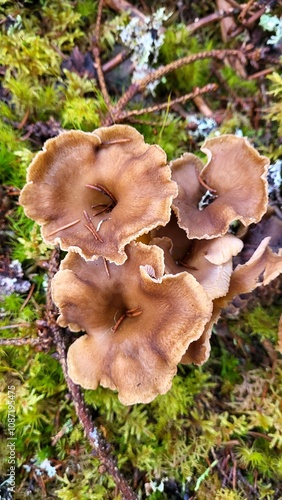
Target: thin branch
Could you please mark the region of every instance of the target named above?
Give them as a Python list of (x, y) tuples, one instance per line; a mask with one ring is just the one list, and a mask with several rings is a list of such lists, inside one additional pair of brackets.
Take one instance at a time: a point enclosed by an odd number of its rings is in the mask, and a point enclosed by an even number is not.
[(226, 0), (228, 4), (229, 3), (232, 6), (237, 9), (242, 10), (243, 6), (235, 1), (236, 0)]
[(58, 249), (54, 249), (50, 260), (49, 277), (49, 284), (47, 294), (47, 318), (48, 326), (52, 334), (67, 385), (72, 398), (77, 416), (84, 429), (85, 434), (93, 450), (93, 453), (99, 460), (104, 467), (106, 472), (111, 475), (119, 491), (121, 492), (123, 500), (137, 500), (137, 497), (126, 481), (117, 467), (115, 460), (111, 455), (111, 447), (101, 435), (92, 420), (89, 409), (85, 403), (81, 389), (78, 385), (74, 384), (68, 375), (67, 364), (67, 349), (68, 337), (65, 329), (59, 327), (56, 321), (57, 314), (57, 310), (52, 300), (50, 286), (52, 278), (58, 270), (60, 261), (60, 254)]
[(95, 63), (95, 68), (97, 72), (98, 79), (102, 94), (106, 105), (111, 114), (111, 104), (110, 97), (106, 85), (100, 57), (100, 51), (99, 44), (101, 29), (101, 20), (102, 16), (103, 0), (99, 0), (97, 16), (95, 30), (95, 35), (93, 38), (93, 45), (92, 50)]
[[(15, 346), (19, 347), (21, 346), (28, 345), (35, 346), (40, 344), (42, 339), (38, 338), (22, 337), (24, 338), (12, 338), (0, 339), (0, 346)], [(23, 325), (12, 325), (12, 327), (20, 327)]]
[(130, 56), (130, 52), (126, 50), (123, 50), (120, 52), (110, 60), (106, 62), (102, 65), (102, 69), (103, 73), (106, 73), (111, 71), (116, 67), (122, 63)]
[(146, 17), (141, 11), (131, 4), (125, 0), (105, 0), (105, 4), (109, 7), (118, 12), (128, 12), (130, 16), (137, 17), (143, 21), (144, 22), (146, 22)]
[(29, 292), (26, 298), (20, 308), (20, 312), (21, 311), (24, 309), (31, 298), (33, 294), (35, 287), (35, 283), (32, 283), (31, 287), (30, 288)]
[(133, 98), (137, 94), (141, 92), (152, 82), (162, 78), (165, 75), (185, 65), (187, 65), (199, 60), (211, 58), (222, 60), (225, 58), (230, 56), (242, 58), (243, 54), (241, 50), (224, 49), (222, 50), (215, 50), (200, 52), (202, 53), (193, 54), (177, 60), (158, 69), (151, 73), (134, 84), (132, 84), (111, 110), (111, 116), (107, 116), (104, 122), (104, 125), (109, 125), (113, 123), (113, 121), (118, 121), (120, 115), (125, 107)]
[(224, 10), (220, 10), (208, 15), (204, 17), (199, 20), (187, 25), (187, 30), (188, 30), (190, 34), (201, 28), (210, 24), (213, 22), (229, 17), (233, 16), (239, 12), (238, 8), (231, 8), (226, 11)]
[[(200, 93), (193, 98), (194, 103), (200, 112), (206, 117), (211, 117), (213, 116), (213, 112), (201, 96)], [(215, 88), (211, 90), (215, 90), (219, 87), (215, 84), (213, 84)]]
[(267, 75), (268, 74), (272, 73), (274, 70), (274, 68), (272, 67), (270, 67), (253, 74), (247, 77), (249, 78), (246, 79), (251, 80), (258, 79)]
[(118, 120), (123, 120), (133, 116), (139, 116), (148, 113), (158, 112), (158, 111), (169, 108), (176, 104), (182, 103), (194, 98), (205, 93), (210, 92), (217, 90), (218, 86), (215, 84), (208, 84), (201, 88), (197, 88), (192, 92), (179, 97), (165, 103), (158, 104), (153, 106), (147, 107), (137, 110), (124, 111), (119, 115)]
[(249, 0), (244, 6), (240, 14), (239, 19), (239, 20), (243, 20), (245, 18), (248, 11), (252, 5), (255, 1), (256, 0)]

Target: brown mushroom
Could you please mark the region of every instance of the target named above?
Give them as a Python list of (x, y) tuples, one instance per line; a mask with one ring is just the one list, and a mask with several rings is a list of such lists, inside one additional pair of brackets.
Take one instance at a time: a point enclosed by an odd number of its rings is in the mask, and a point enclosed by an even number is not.
[(177, 192), (177, 186), (171, 179), (171, 171), (166, 162), (166, 156), (163, 150), (155, 145), (150, 146), (144, 142), (143, 136), (130, 126), (124, 125), (115, 125), (111, 127), (98, 129), (91, 133), (76, 131), (69, 131), (47, 141), (43, 151), (37, 154), (30, 166), (27, 175), (27, 183), (20, 196), (20, 202), (23, 206), (27, 216), (42, 225), (42, 235), (45, 242), (49, 244), (59, 243), (63, 250), (75, 250), (87, 260), (94, 260), (101, 256), (120, 265), (126, 260), (125, 245), (158, 225), (165, 225), (169, 220), (171, 203)]
[(232, 274), (228, 293), (225, 297), (221, 299), (221, 307), (225, 307), (236, 295), (248, 293), (252, 291), (259, 286), (268, 284), (282, 272), (282, 248), (276, 253), (273, 252), (268, 245), (270, 241), (270, 236), (262, 240), (260, 244), (251, 257), (245, 264), (239, 265), (237, 266)]
[(213, 299), (224, 296), (228, 293), (230, 278), (233, 270), (232, 263), (232, 257), (238, 254), (244, 245), (241, 240), (230, 234), (226, 234), (225, 236), (211, 240), (189, 240), (190, 246), (188, 251), (181, 261), (177, 261), (173, 257), (172, 241), (168, 238), (155, 238), (150, 242), (159, 246), (164, 250), (165, 262), (165, 269), (167, 273), (176, 274), (180, 272), (186, 271), (193, 275), (204, 288), (210, 298)]
[(209, 297), (214, 301), (212, 317), (206, 325), (200, 338), (190, 344), (186, 352), (181, 361), (184, 364), (191, 364), (202, 365), (208, 358), (211, 350), (210, 339), (214, 324), (218, 320), (221, 308), (215, 299), (224, 296), (228, 293), (232, 271), (232, 258), (242, 249), (243, 243), (230, 233), (220, 238), (216, 238), (212, 240), (190, 240), (190, 247), (188, 253), (179, 263), (173, 259), (172, 243), (170, 239), (165, 237), (153, 239), (151, 243), (159, 246), (164, 250), (165, 262), (165, 269), (167, 273), (175, 274), (185, 271), (193, 275), (204, 288)]
[(182, 260), (189, 250), (191, 245), (191, 241), (187, 237), (187, 235), (185, 231), (179, 227), (177, 219), (175, 213), (171, 210), (171, 216), (169, 222), (165, 226), (156, 228), (151, 231), (151, 240), (155, 238), (161, 238), (165, 237), (170, 239), (172, 243), (170, 250), (172, 256), (174, 260)]
[[(187, 154), (171, 163), (172, 177), (178, 184), (179, 193), (172, 206), (178, 219), (179, 226), (186, 231), (188, 237), (192, 239), (209, 239), (224, 235), (228, 230), (230, 223), (236, 220), (240, 220), (246, 226), (261, 219), (267, 208), (268, 196), (266, 175), (269, 164), (269, 160), (265, 157), (258, 154), (246, 138), (240, 138), (233, 135), (223, 135), (206, 141), (201, 149), (208, 155), (208, 162), (204, 167), (202, 163), (195, 155)], [(211, 194), (211, 203), (201, 207), (202, 196), (207, 192)]]
[(126, 249), (128, 258), (122, 267), (112, 263), (108, 265), (108, 277), (105, 271), (103, 259), (87, 262), (78, 255), (72, 252), (66, 257), (52, 283), (53, 298), (60, 311), (58, 321), (61, 326), (68, 326), (73, 330), (81, 329), (88, 332), (73, 343), (68, 352), (68, 367), (70, 379), (88, 389), (96, 389), (98, 385), (118, 390), (121, 403), (128, 405), (140, 402), (145, 403), (149, 402), (159, 394), (165, 394), (169, 389), (178, 364), (190, 343), (200, 337), (211, 315), (212, 303), (202, 287), (193, 276), (185, 272), (176, 276), (164, 275), (163, 253), (160, 248), (133, 242)]
[(270, 238), (265, 238), (260, 244), (249, 260), (244, 264), (236, 267), (231, 276), (229, 289), (226, 295), (218, 298), (213, 301), (213, 311), (211, 319), (206, 326), (202, 336), (188, 347), (187, 351), (183, 357), (181, 362), (185, 364), (191, 363), (202, 364), (208, 359), (210, 350), (210, 344), (209, 340), (211, 335), (213, 326), (218, 320), (220, 315), (221, 309), (225, 308), (228, 304), (236, 295), (248, 293), (252, 291), (257, 287), (262, 285), (266, 285), (278, 276), (282, 271), (282, 249), (276, 255), (268, 246)]

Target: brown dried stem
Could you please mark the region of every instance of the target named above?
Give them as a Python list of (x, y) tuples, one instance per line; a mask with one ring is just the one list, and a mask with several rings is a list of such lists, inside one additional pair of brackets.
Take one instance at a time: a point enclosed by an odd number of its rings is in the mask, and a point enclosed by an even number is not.
[(101, 28), (101, 20), (102, 16), (103, 0), (99, 0), (98, 7), (97, 17), (95, 29), (95, 35), (93, 38), (93, 45), (92, 50), (99, 83), (104, 100), (110, 114), (112, 107), (105, 80), (100, 57), (100, 52), (99, 43)]
[(187, 25), (187, 30), (188, 30), (190, 34), (201, 28), (205, 27), (213, 22), (232, 16), (238, 13), (238, 11), (240, 12), (237, 7), (235, 8), (231, 8), (226, 11), (224, 10), (220, 10), (206, 16), (199, 20)]
[(69, 391), (73, 401), (76, 413), (80, 422), (84, 429), (85, 434), (93, 450), (93, 453), (99, 460), (104, 467), (106, 472), (111, 475), (118, 489), (122, 496), (123, 500), (137, 500), (137, 497), (129, 486), (119, 470), (114, 459), (111, 455), (111, 447), (101, 435), (95, 426), (92, 420), (89, 409), (85, 403), (81, 389), (78, 385), (74, 384), (68, 375), (67, 364), (67, 341), (66, 330), (58, 326), (56, 320), (57, 314), (57, 310), (51, 298), (50, 284), (53, 277), (58, 270), (60, 261), (59, 249), (55, 249), (50, 259), (49, 278), (49, 285), (47, 295), (47, 323), (53, 338), (60, 362)]
[(160, 111), (164, 109), (167, 109), (171, 107), (176, 104), (182, 103), (194, 98), (205, 93), (210, 92), (217, 90), (218, 86), (215, 84), (208, 84), (201, 88), (197, 88), (192, 92), (179, 97), (169, 101), (165, 103), (158, 104), (153, 106), (147, 107), (137, 110), (133, 110), (121, 112), (116, 120), (116, 121), (120, 121), (128, 118), (134, 116), (139, 116), (146, 113), (151, 113)]
[(112, 70), (123, 62), (128, 58), (130, 54), (129, 51), (125, 50), (123, 50), (111, 59), (103, 64), (102, 67), (102, 72), (105, 73), (112, 71)]
[(187, 65), (199, 60), (211, 58), (222, 60), (227, 57), (231, 56), (241, 58), (244, 56), (241, 50), (224, 49), (222, 50), (217, 50), (205, 51), (197, 54), (193, 54), (177, 60), (158, 69), (148, 75), (134, 84), (132, 84), (111, 110), (110, 116), (108, 115), (102, 125), (109, 125), (117, 121), (120, 121), (120, 117), (125, 107), (133, 98), (137, 94), (141, 92), (151, 83), (156, 80), (160, 79), (165, 75), (185, 65)]
[(141, 11), (131, 4), (125, 0), (105, 0), (105, 4), (109, 7), (118, 12), (127, 12), (132, 16), (138, 17), (140, 19), (145, 22), (146, 21), (146, 17)]
[[(36, 338), (25, 337), (21, 338), (5, 338), (0, 339), (0, 346), (14, 346), (18, 347), (22, 346), (27, 345), (35, 346), (41, 343), (41, 338)], [(12, 327), (21, 327), (21, 325), (12, 325)]]

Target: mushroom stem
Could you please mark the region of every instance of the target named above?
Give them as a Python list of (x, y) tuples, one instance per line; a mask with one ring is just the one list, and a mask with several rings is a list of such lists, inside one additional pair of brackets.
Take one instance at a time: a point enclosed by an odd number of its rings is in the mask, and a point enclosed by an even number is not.
[(90, 217), (86, 211), (84, 210), (83, 212), (86, 219), (88, 223), (89, 224), (84, 224), (87, 229), (93, 234), (94, 238), (102, 243), (103, 243), (103, 240), (96, 230), (94, 225)]
[(48, 238), (53, 235), (60, 231), (68, 228), (71, 227), (79, 222), (80, 222), (81, 219), (78, 219), (74, 221), (65, 225), (60, 227), (48, 234), (47, 238)]
[(142, 313), (143, 312), (140, 307), (138, 307), (128, 310), (121, 316), (112, 329), (113, 332), (116, 332), (123, 320), (127, 317), (131, 318), (134, 317), (140, 316)]

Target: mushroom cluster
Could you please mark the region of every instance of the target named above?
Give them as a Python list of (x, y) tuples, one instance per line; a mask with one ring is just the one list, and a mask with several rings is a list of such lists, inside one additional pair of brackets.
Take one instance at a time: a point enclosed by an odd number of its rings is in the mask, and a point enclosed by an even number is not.
[(27, 183), (19, 196), (26, 215), (41, 224), (43, 240), (48, 244), (59, 244), (62, 249), (68, 252), (52, 282), (52, 297), (59, 310), (58, 324), (75, 332), (84, 332), (70, 346), (67, 358), (69, 376), (76, 383), (87, 389), (95, 389), (100, 385), (117, 391), (122, 404), (147, 403), (169, 390), (179, 363), (202, 364), (209, 358), (211, 329), (222, 311), (235, 295), (249, 292), (261, 284), (267, 284), (282, 271), (282, 253), (274, 254), (268, 246), (270, 237), (263, 240), (247, 263), (233, 269), (233, 258), (242, 250), (243, 242), (232, 233), (233, 222), (238, 221), (245, 226), (258, 222), (266, 212), (268, 199), (267, 180), (268, 159), (260, 155), (246, 139), (228, 135), (207, 140), (201, 149), (209, 157), (205, 166), (197, 156), (188, 153), (168, 164), (165, 153), (159, 146), (146, 144), (141, 134), (128, 125), (115, 125), (92, 132), (69, 131), (47, 141), (43, 150), (36, 155), (27, 172)]

